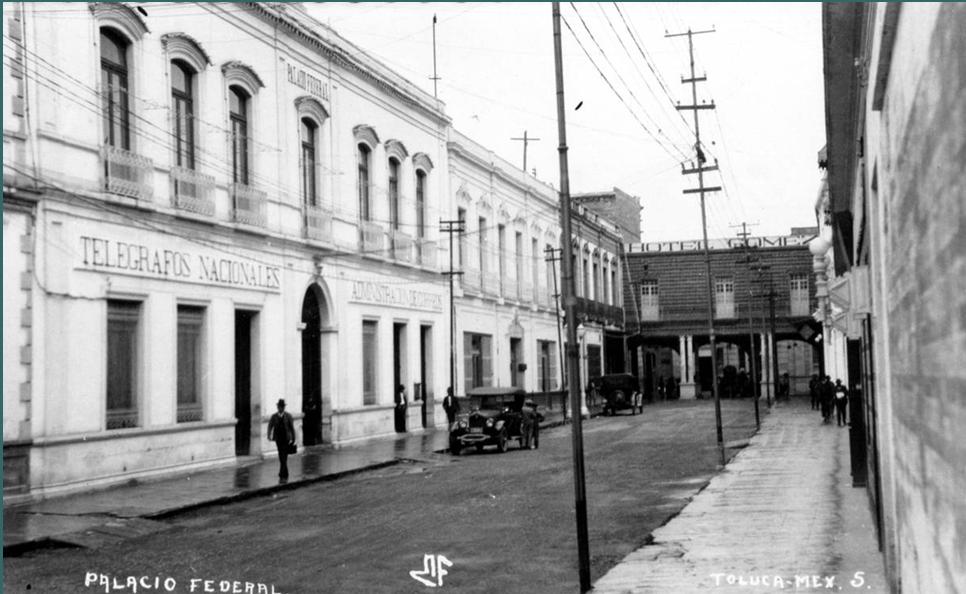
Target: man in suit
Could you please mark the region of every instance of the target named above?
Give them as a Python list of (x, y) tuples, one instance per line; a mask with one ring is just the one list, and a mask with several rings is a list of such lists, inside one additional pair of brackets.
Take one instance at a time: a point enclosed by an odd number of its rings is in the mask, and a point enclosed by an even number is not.
[(450, 424), (454, 423), (460, 411), (460, 406), (458, 401), (453, 394), (453, 390), (452, 387), (447, 387), (447, 394), (443, 402), (443, 408), (446, 414), (449, 425)]
[(406, 431), (406, 419), (408, 402), (404, 385), (400, 384), (397, 389), (395, 396), (395, 430), (401, 433)]
[(291, 415), (285, 411), (285, 399), (279, 399), (277, 403), (277, 411), (270, 419), (268, 426), (268, 439), (276, 443), (280, 463), (279, 478), (282, 483), (287, 482), (288, 476), (287, 459), (290, 452), (295, 447), (295, 432), (293, 419)]

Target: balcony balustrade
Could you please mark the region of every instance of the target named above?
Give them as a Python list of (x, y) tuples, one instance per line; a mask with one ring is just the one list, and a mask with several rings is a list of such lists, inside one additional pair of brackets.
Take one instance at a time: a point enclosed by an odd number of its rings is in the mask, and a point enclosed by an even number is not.
[(151, 160), (136, 153), (106, 144), (102, 149), (102, 156), (104, 164), (105, 182), (105, 188), (108, 192), (141, 200), (151, 200), (153, 196), (153, 188), (151, 182), (151, 175), (153, 168), (153, 164)]
[(464, 290), (478, 293), (481, 292), (481, 272), (477, 269), (465, 268), (462, 277), (462, 286)]
[(215, 185), (215, 177), (182, 167), (172, 167), (170, 172), (171, 190), (175, 206), (179, 209), (207, 216), (214, 216), (214, 204), (213, 193)]
[(361, 248), (365, 255), (381, 257), (387, 257), (387, 236), (385, 228), (381, 224), (371, 221), (362, 221), (360, 224), (360, 238)]
[(415, 242), (413, 237), (409, 234), (395, 229), (392, 233), (393, 258), (400, 262), (411, 263), (414, 259), (414, 248)]
[(306, 238), (317, 241), (328, 242), (332, 241), (332, 232), (333, 216), (331, 212), (318, 206), (308, 205), (304, 205), (305, 231)]
[(229, 192), (232, 198), (233, 210), (233, 219), (237, 222), (263, 228), (266, 224), (266, 209), (267, 193), (242, 183), (234, 183), (229, 185)]
[(417, 242), (419, 264), (425, 268), (436, 268), (438, 265), (438, 242), (422, 239)]

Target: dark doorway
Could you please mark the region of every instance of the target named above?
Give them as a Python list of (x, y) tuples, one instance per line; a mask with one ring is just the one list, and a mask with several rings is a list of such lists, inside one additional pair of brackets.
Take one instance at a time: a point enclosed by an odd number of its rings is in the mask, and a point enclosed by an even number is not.
[(516, 338), (510, 338), (510, 371), (511, 385), (515, 387), (524, 387), (524, 371), (520, 368), (523, 362), (522, 343), (522, 339)]
[(252, 416), (252, 322), (256, 314), (254, 312), (235, 310), (235, 416), (236, 420), (235, 433), (235, 451), (238, 456), (250, 455)]
[(432, 388), (432, 368), (431, 364), (432, 358), (432, 326), (420, 326), (420, 372), (419, 387), (422, 406), (421, 411), (422, 428), (435, 426), (433, 415), (434, 407), (434, 394)]
[(587, 368), (588, 380), (602, 375), (601, 345), (587, 345)]
[[(399, 390), (399, 387), (405, 385), (403, 372), (405, 365), (405, 333), (406, 325), (403, 323), (394, 323), (393, 328), (393, 391)], [(395, 430), (398, 432), (406, 432), (406, 424), (407, 406), (397, 404), (395, 411)], [(410, 395), (409, 399), (414, 398), (416, 395)]]
[(550, 342), (546, 340), (538, 340), (537, 343), (540, 347), (540, 383), (539, 388), (541, 392), (550, 392), (553, 381), (553, 375), (551, 371), (551, 367), (553, 354), (550, 349)]
[(302, 344), (302, 387), (303, 427), (303, 443), (308, 446), (322, 443), (322, 394), (321, 337), (322, 315), (321, 304), (315, 290), (311, 287), (306, 291), (303, 301), (301, 320), (304, 325), (301, 338)]

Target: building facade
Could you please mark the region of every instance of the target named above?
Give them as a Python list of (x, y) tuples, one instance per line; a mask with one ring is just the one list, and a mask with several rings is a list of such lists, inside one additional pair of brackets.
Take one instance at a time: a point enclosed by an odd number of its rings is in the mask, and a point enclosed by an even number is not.
[(829, 200), (835, 273), (844, 281), (839, 295), (849, 332), (848, 361), (854, 399), (860, 403), (860, 433), (853, 436), (853, 477), (864, 475), (892, 592), (958, 592), (966, 582), (966, 452), (961, 435), (966, 419), (966, 382), (962, 370), (966, 355), (966, 157), (966, 5), (957, 3), (829, 4), (822, 6)]
[[(552, 187), (541, 182), (454, 130), (449, 143), (450, 187), (454, 197), (451, 220), (460, 221), (465, 232), (454, 238), (454, 269), (462, 271), (456, 294), (456, 392), (461, 395), (478, 386), (520, 386), (531, 392), (554, 392), (565, 386), (565, 362), (561, 345), (567, 322), (557, 297), (562, 291), (558, 249), (560, 245), (559, 195)], [(578, 331), (582, 380), (601, 374), (622, 361), (623, 345), (620, 338), (623, 321), (619, 291), (622, 275), (620, 260), (621, 236), (616, 226), (585, 208), (575, 205), (572, 240), (578, 308)]]
[(775, 395), (775, 378), (788, 372), (792, 393), (807, 391), (810, 375), (821, 372), (821, 359), (815, 345), (821, 341), (821, 328), (811, 319), (816, 306), (815, 283), (810, 280), (813, 262), (807, 243), (815, 237), (815, 229), (797, 229), (794, 235), (771, 237), (749, 237), (747, 247), (741, 238), (709, 240), (714, 296), (713, 307), (718, 369), (712, 369), (709, 333), (708, 274), (702, 240), (629, 244), (626, 249), (627, 266), (624, 285), (631, 370), (642, 382), (646, 397), (674, 396), (693, 398), (711, 393), (713, 379), (717, 377), (725, 397), (736, 395), (731, 375), (743, 372), (750, 378), (756, 377), (762, 396)]
[(265, 423), (281, 397), (298, 420), (300, 442), (341, 442), (393, 433), (397, 386), (408, 390), (407, 431), (432, 425), (443, 416), (433, 399), (445, 389), (448, 319), (438, 255), (438, 218), (446, 211), (447, 119), (439, 103), (303, 12), (299, 5), (213, 4), (131, 7), (122, 3), (57, 4), (5, 4), (4, 123), (4, 319), (5, 329), (4, 377), (5, 488), (42, 494), (152, 473), (219, 463), (266, 451)]

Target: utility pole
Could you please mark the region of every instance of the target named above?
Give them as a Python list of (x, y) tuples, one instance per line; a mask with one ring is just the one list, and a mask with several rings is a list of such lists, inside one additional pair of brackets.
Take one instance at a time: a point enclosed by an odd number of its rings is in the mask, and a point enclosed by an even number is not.
[[(561, 250), (553, 248), (548, 246), (543, 252), (548, 255), (545, 259), (550, 267), (552, 272), (554, 291), (553, 296), (555, 307), (556, 322), (558, 341), (558, 354), (561, 373), (561, 377), (565, 379), (565, 370), (563, 348), (564, 344), (562, 340), (561, 320), (560, 311), (560, 293), (557, 286), (556, 262), (560, 261), (558, 254)], [(564, 419), (568, 418), (568, 408), (566, 397), (564, 400)]]
[(433, 59), (433, 76), (429, 78), (433, 81), (434, 87), (434, 99), (438, 99), (437, 88), (437, 81), (441, 79), (437, 75), (437, 67), (436, 44), (436, 30), (437, 18), (434, 13), (432, 23)]
[[(771, 337), (771, 347), (768, 354), (769, 361), (768, 365), (772, 376), (772, 381), (766, 384), (767, 394), (767, 404), (770, 409), (772, 405), (771, 397), (773, 386), (777, 389), (777, 343), (775, 339), (776, 328), (775, 311), (775, 305), (774, 300), (777, 295), (774, 290), (773, 281), (769, 265), (759, 265), (755, 268), (759, 276), (759, 282), (763, 281), (765, 271), (769, 271), (769, 291), (766, 293), (760, 293), (755, 297), (768, 298), (769, 302), (770, 329)], [(764, 313), (763, 315), (763, 327), (764, 325)], [(775, 400), (777, 401), (777, 391)]]
[(587, 523), (587, 507), (584, 470), (580, 393), (579, 360), (576, 325), (576, 302), (572, 258), (571, 203), (567, 153), (561, 35), (560, 24), (560, 2), (552, 2), (553, 40), (555, 64), (555, 77), (559, 146), (561, 225), (563, 291), (567, 330), (567, 354), (569, 383), (568, 387), (571, 400), (574, 477), (580, 592), (585, 593), (591, 590), (590, 569), (589, 538)]
[(449, 234), (449, 270), (441, 273), (447, 275), (449, 279), (450, 313), (450, 378), (449, 387), (452, 389), (454, 397), (456, 394), (455, 380), (456, 374), (456, 358), (455, 323), (454, 276), (460, 275), (464, 272), (454, 270), (454, 257), (453, 234), (461, 234), (465, 232), (465, 221), (461, 220), (440, 220), (441, 232)]
[[(760, 429), (759, 393), (758, 388), (757, 369), (753, 315), (754, 315), (754, 309), (752, 305), (752, 299), (753, 293), (749, 285), (749, 332), (752, 387), (756, 425), (756, 430)], [(742, 231), (736, 234), (744, 240), (744, 249), (745, 257), (743, 262), (748, 268), (750, 273), (750, 267), (753, 261), (751, 257), (748, 239), (750, 234), (747, 230), (747, 224), (743, 221), (741, 224)], [(758, 223), (752, 223), (752, 227)]]
[(538, 141), (542, 139), (538, 138), (529, 137), (526, 129), (522, 138), (518, 137), (512, 137), (511, 140), (523, 142), (523, 170), (525, 174), (527, 171), (527, 153), (528, 143), (534, 141)]
[(719, 170), (716, 159), (714, 165), (705, 167), (704, 164), (707, 160), (701, 145), (698, 111), (704, 109), (715, 109), (714, 102), (697, 104), (696, 82), (707, 81), (706, 76), (696, 77), (694, 65), (693, 35), (714, 32), (714, 29), (692, 32), (689, 27), (687, 33), (666, 34), (667, 39), (686, 35), (688, 39), (690, 60), (690, 78), (682, 78), (682, 84), (690, 84), (692, 93), (692, 105), (676, 105), (676, 110), (692, 110), (694, 123), (696, 166), (687, 169), (682, 165), (682, 175), (698, 174), (698, 188), (683, 190), (684, 194), (699, 193), (700, 199), (704, 245), (707, 274), (709, 340), (712, 360), (712, 392), (715, 405), (716, 433), (721, 465), (726, 463), (721, 417), (720, 398), (717, 379), (717, 361), (714, 319), (714, 290), (711, 266), (711, 260), (708, 240), (705, 201), (705, 193), (722, 190), (720, 186), (704, 187), (704, 172)]

